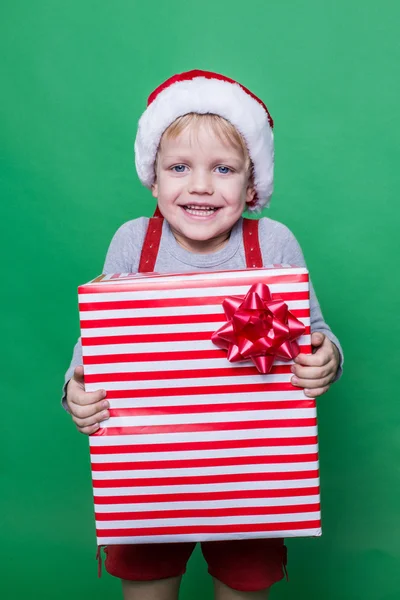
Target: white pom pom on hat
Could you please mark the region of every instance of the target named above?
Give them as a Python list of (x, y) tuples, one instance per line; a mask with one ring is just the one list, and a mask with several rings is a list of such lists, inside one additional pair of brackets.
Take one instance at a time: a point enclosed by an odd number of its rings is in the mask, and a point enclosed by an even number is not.
[(248, 209), (257, 212), (268, 205), (273, 191), (274, 150), (273, 129), (273, 121), (265, 104), (249, 90), (234, 80), (216, 73), (198, 70), (194, 70), (180, 74), (174, 75), (155, 89), (149, 97), (147, 107), (140, 119), (135, 144), (135, 160), (138, 176), (143, 185), (150, 188), (154, 182), (154, 164), (162, 134), (177, 118), (189, 113), (214, 114), (221, 116), (232, 123), (245, 140), (254, 168), (254, 182), (256, 190), (256, 199)]

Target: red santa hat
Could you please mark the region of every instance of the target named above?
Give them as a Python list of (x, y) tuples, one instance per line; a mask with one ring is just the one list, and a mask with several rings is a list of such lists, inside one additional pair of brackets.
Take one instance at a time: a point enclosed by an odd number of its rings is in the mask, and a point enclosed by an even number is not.
[(248, 209), (258, 212), (269, 203), (273, 190), (274, 146), (273, 141), (273, 121), (265, 104), (249, 90), (234, 80), (216, 73), (198, 70), (193, 70), (180, 74), (174, 75), (155, 89), (149, 97), (147, 108), (140, 119), (135, 144), (135, 159), (138, 175), (143, 185), (150, 188), (154, 182), (154, 163), (162, 134), (178, 117), (191, 113), (205, 114), (209, 113), (218, 115), (231, 122), (245, 140), (254, 168), (254, 182), (256, 190), (256, 200)]

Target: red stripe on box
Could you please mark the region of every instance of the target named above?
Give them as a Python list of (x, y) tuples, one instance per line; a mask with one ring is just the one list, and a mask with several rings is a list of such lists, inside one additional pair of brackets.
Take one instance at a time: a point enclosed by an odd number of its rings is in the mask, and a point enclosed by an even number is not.
[(272, 392), (301, 391), (301, 388), (293, 386), (291, 383), (263, 383), (241, 384), (238, 383), (234, 385), (193, 386), (193, 387), (136, 389), (128, 390), (107, 390), (107, 399), (137, 398), (176, 396), (193, 396), (207, 394), (215, 394), (267, 392)]
[(250, 286), (256, 283), (264, 283), (268, 285), (281, 284), (292, 284), (305, 283), (309, 281), (309, 274), (301, 274), (289, 273), (286, 275), (278, 275), (257, 273), (247, 278), (219, 278), (191, 280), (187, 278), (185, 281), (175, 281), (162, 279), (152, 280), (148, 278), (143, 281), (137, 279), (127, 284), (107, 284), (107, 282), (96, 284), (87, 284), (78, 288), (78, 294), (84, 294), (107, 293), (153, 291), (164, 290), (180, 290), (217, 288), (224, 287)]
[(107, 521), (123, 521), (151, 519), (166, 519), (170, 518), (174, 519), (189, 518), (216, 518), (236, 516), (251, 516), (307, 513), (320, 511), (320, 503), (312, 504), (262, 507), (218, 508), (204, 509), (206, 508), (192, 509), (158, 510), (129, 512), (112, 512), (108, 513), (96, 512), (95, 516), (96, 522)]
[(151, 334), (123, 335), (119, 336), (103, 336), (88, 338), (82, 337), (82, 346), (113, 345), (120, 344), (143, 343), (157, 343), (183, 341), (199, 341), (210, 340), (211, 331), (207, 332), (190, 332)]
[(137, 503), (135, 504), (194, 501), (205, 501), (228, 500), (277, 498), (300, 497), (305, 496), (319, 495), (320, 491), (319, 485), (314, 487), (304, 488), (261, 490), (238, 490), (232, 491), (210, 492), (179, 493), (173, 494), (147, 494), (120, 496), (94, 496), (94, 503), (97, 505), (107, 505)]
[(93, 479), (93, 488), (100, 488), (134, 487), (138, 486), (153, 487), (161, 485), (176, 485), (180, 486), (185, 485), (196, 485), (222, 483), (234, 483), (262, 481), (287, 481), (318, 478), (320, 472), (315, 468), (315, 470), (275, 473), (277, 472), (257, 473), (233, 474), (203, 475), (195, 476), (160, 477), (150, 478), (102, 479)]
[(169, 325), (203, 323), (211, 323), (224, 321), (224, 314), (221, 307), (221, 312), (217, 314), (205, 314), (183, 315), (144, 317), (115, 318), (91, 320), (81, 320), (81, 329), (112, 327), (127, 327), (161, 325)]
[[(116, 318), (89, 320), (81, 320), (80, 324), (82, 329), (113, 327), (124, 327), (164, 325), (173, 324), (186, 324), (216, 322), (224, 321), (225, 317), (221, 306), (221, 312), (217, 314), (172, 315), (164, 316), (142, 317)], [(309, 309), (294, 309), (290, 311), (296, 318), (306, 318), (310, 317), (310, 313)]]
[(290, 463), (313, 462), (318, 461), (318, 453), (311, 453), (313, 454), (258, 456), (252, 456), (194, 459), (187, 459), (183, 456), (180, 460), (135, 461), (123, 462), (114, 462), (92, 463), (92, 471), (111, 471), (157, 469), (172, 469), (228, 466), (264, 464), (285, 464)]
[[(218, 368), (196, 369), (143, 372), (124, 372), (96, 374), (85, 374), (85, 383), (141, 381), (152, 380), (199, 378), (221, 377), (228, 376), (235, 377), (257, 375), (259, 373), (255, 366), (247, 367), (233, 367), (228, 364), (226, 367)], [(272, 367), (268, 375), (279, 374), (287, 374), (291, 373), (291, 365), (280, 365)]]
[[(194, 306), (211, 305), (221, 305), (226, 296), (215, 296), (211, 297), (177, 298), (148, 299), (117, 301), (119, 300), (104, 302), (79, 302), (79, 311), (118, 310), (146, 308), (155, 308), (159, 307), (163, 308), (170, 307)], [(286, 292), (272, 295), (274, 299), (281, 299), (285, 301), (309, 300), (309, 291), (302, 292)]]
[(110, 364), (122, 362), (143, 362), (144, 360), (148, 362), (162, 362), (166, 360), (176, 361), (183, 360), (197, 360), (219, 358), (226, 358), (226, 351), (218, 349), (213, 350), (202, 350), (169, 352), (165, 352), (135, 353), (118, 354), (108, 355), (83, 356), (83, 362), (88, 365), (99, 364)]
[[(173, 333), (158, 333), (142, 334), (106, 336), (87, 337), (81, 336), (82, 346), (113, 345), (124, 344), (147, 343), (154, 343), (192, 341), (210, 341), (211, 335), (216, 329), (212, 329), (208, 331), (188, 331)], [(310, 327), (306, 326), (304, 333), (305, 335), (310, 334)]]
[(272, 401), (267, 400), (260, 402), (244, 402), (217, 404), (209, 404), (169, 406), (141, 407), (123, 408), (109, 409), (110, 417), (150, 416), (161, 415), (192, 414), (213, 413), (242, 412), (264, 410), (280, 410), (308, 408), (314, 408), (316, 404), (311, 400), (290, 400)]
[(163, 535), (195, 534), (226, 533), (264, 532), (277, 531), (306, 530), (320, 528), (321, 524), (320, 520), (279, 523), (251, 524), (213, 525), (197, 526), (193, 525), (169, 527), (164, 527), (117, 529), (96, 529), (96, 535), (99, 537), (127, 537), (140, 536)]
[[(84, 365), (110, 364), (132, 362), (143, 362), (144, 360), (148, 362), (162, 362), (168, 360), (172, 361), (189, 360), (198, 360), (218, 358), (226, 358), (227, 354), (225, 350), (216, 349), (214, 350), (196, 350), (163, 352), (135, 353), (125, 353), (106, 355), (83, 356), (83, 361)], [(301, 345), (300, 349), (302, 353), (311, 353), (311, 345), (306, 345)]]
[[(276, 438), (249, 439), (241, 440), (225, 440), (205, 441), (139, 444), (116, 445), (90, 446), (90, 454), (116, 454), (140, 452), (162, 452), (183, 451), (185, 452), (203, 450), (210, 450), (242, 448), (291, 446), (312, 445), (317, 444), (317, 436), (308, 436), (304, 437)], [(315, 400), (313, 400), (313, 406), (315, 406)]]
[(212, 431), (230, 431), (248, 429), (279, 428), (298, 427), (307, 427), (316, 426), (316, 418), (307, 418), (303, 419), (287, 419), (263, 421), (252, 421), (225, 423), (209, 423), (187, 424), (181, 424), (150, 426), (138, 426), (112, 427), (102, 428), (92, 435), (96, 436), (101, 435), (133, 435), (156, 434), (182, 433)]

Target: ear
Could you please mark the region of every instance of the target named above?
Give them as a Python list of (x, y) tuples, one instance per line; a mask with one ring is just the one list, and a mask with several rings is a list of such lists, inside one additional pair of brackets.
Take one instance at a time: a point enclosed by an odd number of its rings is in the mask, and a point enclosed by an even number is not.
[(156, 181), (152, 184), (152, 185), (151, 189), (153, 197), (157, 199), (158, 199), (158, 185)]
[(256, 192), (255, 187), (253, 183), (249, 183), (246, 193), (246, 200), (245, 198), (246, 204), (252, 204), (254, 201), (256, 197)]

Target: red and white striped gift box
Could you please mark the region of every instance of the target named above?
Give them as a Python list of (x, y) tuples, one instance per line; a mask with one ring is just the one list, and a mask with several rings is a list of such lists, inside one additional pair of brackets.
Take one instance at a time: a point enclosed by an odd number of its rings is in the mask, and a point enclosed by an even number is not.
[(250, 362), (230, 363), (225, 350), (218, 349), (211, 341), (211, 334), (225, 322), (222, 301), (226, 296), (245, 295), (253, 283), (262, 282), (268, 285), (273, 296), (285, 300), (291, 312), (306, 325), (306, 332), (299, 340), (302, 352), (311, 352), (308, 271), (302, 268), (276, 266), (272, 268), (173, 275), (139, 275), (121, 274), (102, 276), (78, 288), (86, 391), (106, 389), (110, 407), (110, 417), (90, 439), (90, 448), (98, 544), (145, 543), (320, 535), (320, 511), (316, 403), (290, 384), (290, 362), (275, 362), (270, 374), (262, 375)]

